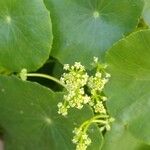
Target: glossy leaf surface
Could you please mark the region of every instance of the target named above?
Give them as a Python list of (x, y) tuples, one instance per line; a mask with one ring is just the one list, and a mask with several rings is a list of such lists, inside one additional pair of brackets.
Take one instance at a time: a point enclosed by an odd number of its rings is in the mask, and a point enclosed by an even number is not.
[(49, 57), (52, 41), (52, 37), (51, 20), (49, 14), (49, 13), (41, 0), (0, 0), (0, 66), (8, 70), (13, 71), (19, 71), (23, 68), (27, 68), (30, 72), (36, 70), (43, 65), (48, 58)]
[(98, 56), (103, 59), (106, 50), (114, 44), (118, 40), (133, 30), (136, 26), (142, 10), (143, 6), (143, 2), (140, 0), (45, 0), (46, 7), (51, 11), (52, 23), (53, 21), (54, 42), (53, 46), (52, 55), (57, 58), (63, 63), (72, 63), (76, 61), (80, 61), (89, 67), (93, 56)]
[[(46, 88), (45, 88), (38, 84), (29, 82), (24, 82), (14, 77), (10, 77), (0, 76), (0, 127), (2, 132), (4, 136), (5, 144), (5, 150), (34, 150), (32, 149), (41, 150), (58, 150), (62, 149), (67, 150), (74, 150), (75, 146), (71, 140), (73, 136), (72, 130), (73, 132), (74, 127), (78, 127), (81, 123), (87, 119), (91, 118), (93, 115), (90, 109), (86, 107), (86, 108), (81, 111), (73, 110), (67, 118), (63, 117), (57, 113), (58, 109), (57, 107), (57, 103), (62, 100), (62, 93), (55, 93)], [(92, 139), (92, 144), (89, 148), (89, 150), (92, 149), (98, 150), (101, 145), (102, 140), (100, 132), (97, 126), (93, 125), (89, 131), (90, 136)]]
[[(141, 31), (136, 33), (131, 34), (130, 36), (120, 41), (111, 48), (107, 55), (107, 59), (109, 67), (108, 70), (112, 77), (110, 82), (106, 90), (106, 94), (109, 95), (109, 100), (107, 103), (108, 108), (110, 113), (116, 118), (116, 122), (111, 132), (107, 137), (105, 143), (111, 140), (112, 145), (113, 144), (112, 140), (117, 139), (118, 144), (121, 139), (119, 138), (120, 134), (124, 139), (127, 137), (122, 134), (126, 134), (128, 139), (124, 140), (131, 142), (130, 138), (134, 140), (136, 139), (142, 143), (150, 144), (150, 121), (149, 123), (150, 117), (149, 115), (150, 113), (150, 58), (150, 30)], [(115, 135), (116, 132), (116, 137)]]

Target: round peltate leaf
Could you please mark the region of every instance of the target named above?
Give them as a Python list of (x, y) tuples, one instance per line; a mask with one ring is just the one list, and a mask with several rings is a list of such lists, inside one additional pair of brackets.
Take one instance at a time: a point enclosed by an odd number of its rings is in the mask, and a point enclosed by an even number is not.
[[(5, 143), (5, 150), (66, 150), (74, 150), (75, 146), (72, 142), (73, 133), (72, 132), (75, 127), (77, 127), (86, 120), (92, 117), (93, 115), (90, 109), (87, 107), (80, 111), (74, 110), (69, 112), (70, 115), (67, 117), (63, 117), (57, 113), (58, 109), (56, 104), (62, 100), (63, 96), (61, 93), (54, 93), (48, 89), (43, 87), (38, 84), (29, 82), (24, 82), (14, 77), (8, 77), (0, 76), (0, 130), (3, 134), (4, 139)], [(90, 136), (92, 139), (92, 143), (89, 149), (99, 150), (102, 140), (100, 132), (97, 126), (93, 124), (89, 131)]]
[(126, 131), (136, 138), (144, 142), (145, 143), (150, 144), (150, 105), (150, 48), (150, 30), (146, 30), (144, 31), (140, 31), (136, 33), (132, 34), (127, 38), (120, 41), (115, 45), (110, 50), (107, 55), (107, 61), (109, 65), (109, 72), (112, 76), (111, 80), (106, 89), (106, 93), (110, 98), (107, 104), (109, 111), (116, 119), (122, 125), (122, 129), (126, 128)]
[(122, 37), (133, 30), (137, 24), (140, 15), (142, 10), (143, 4), (142, 0), (45, 0), (46, 5), (51, 12), (52, 22), (53, 22), (54, 42), (52, 51), (52, 55), (59, 59), (63, 63), (72, 63), (76, 61), (80, 61), (87, 65), (88, 67), (91, 62), (93, 56), (98, 56), (102, 58), (104, 57), (105, 50), (112, 46), (112, 44)]
[(14, 71), (19, 71), (23, 68), (27, 68), (30, 72), (31, 71), (35, 70), (42, 66), (49, 56), (50, 51), (52, 42), (52, 35), (51, 22), (49, 14), (42, 0), (0, 0), (0, 66), (7, 69), (7, 70)]

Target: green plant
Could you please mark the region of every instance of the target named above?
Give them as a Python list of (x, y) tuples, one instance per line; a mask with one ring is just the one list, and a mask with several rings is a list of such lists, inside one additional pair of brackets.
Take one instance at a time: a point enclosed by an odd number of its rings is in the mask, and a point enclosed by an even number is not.
[(87, 150), (114, 150), (118, 149), (127, 150), (150, 150), (150, 83), (150, 32), (149, 28), (150, 24), (150, 0), (68, 0), (0, 0), (0, 136), (2, 136), (5, 142), (5, 150)]

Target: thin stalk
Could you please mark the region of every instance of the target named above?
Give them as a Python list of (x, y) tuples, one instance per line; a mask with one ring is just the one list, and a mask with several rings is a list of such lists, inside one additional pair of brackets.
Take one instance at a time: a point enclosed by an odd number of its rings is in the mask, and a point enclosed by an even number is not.
[(65, 84), (64, 84), (59, 80), (54, 77), (53, 77), (49, 75), (38, 73), (28, 73), (27, 76), (30, 77), (39, 77), (48, 79), (53, 81), (57, 83), (65, 88), (66, 88)]
[(109, 123), (107, 121), (99, 120), (93, 120), (92, 123), (96, 123), (105, 124)]

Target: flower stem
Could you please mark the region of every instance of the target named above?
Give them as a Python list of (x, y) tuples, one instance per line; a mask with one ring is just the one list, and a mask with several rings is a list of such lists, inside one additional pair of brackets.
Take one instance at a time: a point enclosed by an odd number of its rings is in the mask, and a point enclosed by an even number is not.
[(104, 115), (100, 114), (101, 115), (97, 115), (92, 118), (94, 119), (105, 118), (103, 119), (109, 118), (109, 115), (105, 115), (104, 113)]
[(64, 84), (59, 80), (54, 77), (53, 77), (49, 75), (37, 73), (27, 73), (27, 76), (30, 77), (39, 77), (48, 79), (53, 81), (57, 83), (65, 88), (66, 88), (65, 84)]
[(101, 120), (93, 120), (92, 123), (96, 123), (103, 124), (107, 124), (108, 122)]

